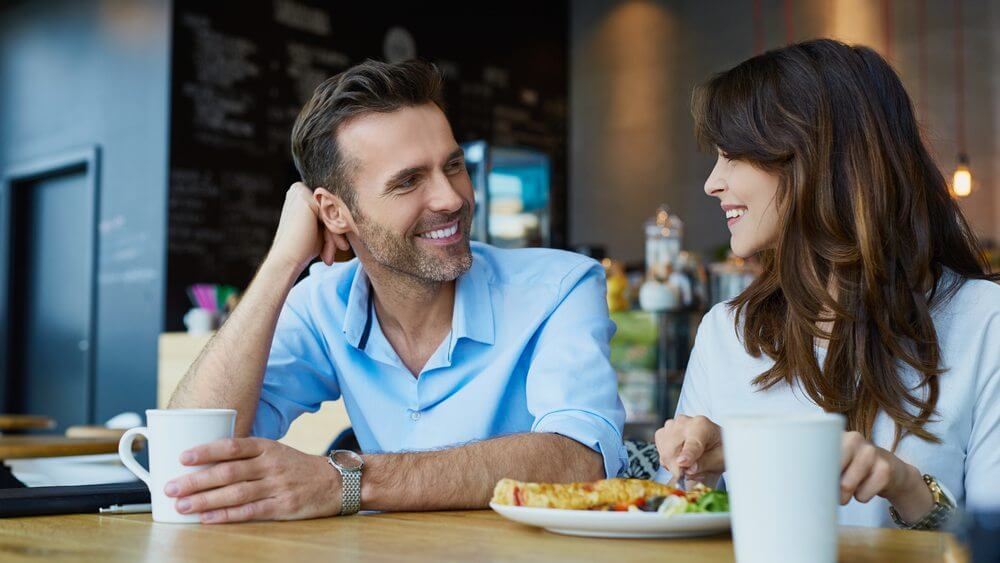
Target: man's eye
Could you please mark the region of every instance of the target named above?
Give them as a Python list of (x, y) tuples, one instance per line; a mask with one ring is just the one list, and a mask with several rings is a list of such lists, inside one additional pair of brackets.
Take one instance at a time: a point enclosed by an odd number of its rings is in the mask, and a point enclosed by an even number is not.
[(415, 187), (417, 182), (417, 177), (410, 177), (398, 184), (398, 187), (404, 189), (409, 189)]
[(454, 161), (448, 164), (445, 168), (450, 172), (458, 172), (464, 170), (465, 166), (464, 161), (458, 160), (460, 161)]

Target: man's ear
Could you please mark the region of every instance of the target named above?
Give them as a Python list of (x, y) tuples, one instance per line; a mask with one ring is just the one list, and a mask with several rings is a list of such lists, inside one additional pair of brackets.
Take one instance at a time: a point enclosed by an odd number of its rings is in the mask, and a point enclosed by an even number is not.
[(344, 235), (350, 232), (354, 231), (354, 224), (353, 217), (346, 205), (340, 197), (335, 195), (325, 188), (319, 187), (314, 189), (314, 196), (319, 208), (319, 218), (327, 229), (335, 234)]
[(343, 251), (349, 251), (351, 247), (347, 236), (356, 232), (355, 224), (351, 213), (347, 206), (339, 196), (335, 195), (325, 188), (319, 187), (314, 189), (313, 194), (319, 210), (318, 215), (326, 230), (326, 238), (328, 242), (332, 242), (335, 247)]

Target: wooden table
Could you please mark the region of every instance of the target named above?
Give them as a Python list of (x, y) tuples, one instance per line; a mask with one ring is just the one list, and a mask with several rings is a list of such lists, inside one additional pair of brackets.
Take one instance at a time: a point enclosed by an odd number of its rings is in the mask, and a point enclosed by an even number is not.
[[(34, 435), (0, 436), (0, 488), (24, 486), (12, 473), (4, 460), (77, 456), (118, 453), (119, 431), (114, 431), (114, 436), (84, 438), (80, 437), (69, 437), (58, 435)], [(145, 442), (137, 439), (132, 446), (134, 452), (140, 450)]]
[(7, 431), (13, 431), (31, 429), (50, 429), (55, 427), (55, 421), (47, 417), (32, 415), (4, 414), (0, 414), (0, 432)]
[[(16, 436), (0, 436), (0, 460), (9, 459), (16, 459), (70, 456), (117, 453), (119, 440), (114, 438), (81, 438), (67, 437), (60, 435), (20, 435)], [(140, 444), (134, 444), (134, 448), (138, 448)]]
[[(302, 562), (331, 561), (399, 562), (480, 561), (598, 561), (605, 563), (644, 561), (671, 562), (733, 562), (732, 540), (728, 534), (706, 538), (662, 540), (625, 540), (565, 537), (505, 520), (491, 511), (377, 514), (292, 522), (268, 522), (209, 526), (153, 523), (149, 514), (108, 516), (86, 515), (51, 516), (0, 520), (0, 561), (210, 561), (214, 563), (260, 561)], [(867, 528), (841, 528), (839, 560), (847, 562), (904, 561), (910, 563), (963, 561), (950, 534)]]

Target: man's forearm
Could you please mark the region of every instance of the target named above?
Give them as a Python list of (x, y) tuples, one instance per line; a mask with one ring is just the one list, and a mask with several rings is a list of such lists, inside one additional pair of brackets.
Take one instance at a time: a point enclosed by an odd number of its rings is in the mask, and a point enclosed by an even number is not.
[(401, 511), (463, 509), (483, 508), (487, 506), (497, 481), (503, 478), (541, 482), (570, 482), (594, 480), (604, 478), (604, 466), (601, 454), (567, 437), (548, 433), (529, 433), (508, 436), (437, 451), (397, 454), (366, 455), (362, 483), (362, 509)]
[(248, 436), (256, 411), (266, 364), (278, 317), (290, 290), (301, 271), (294, 266), (273, 260), (265, 260), (236, 309), (198, 357), (176, 389), (169, 403), (169, 408), (232, 408), (237, 410), (236, 436)]

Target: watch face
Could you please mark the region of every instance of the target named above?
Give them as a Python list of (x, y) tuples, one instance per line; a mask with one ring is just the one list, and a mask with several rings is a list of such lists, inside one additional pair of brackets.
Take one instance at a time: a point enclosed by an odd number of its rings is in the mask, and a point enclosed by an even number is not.
[(337, 450), (331, 454), (334, 462), (344, 469), (350, 471), (355, 471), (361, 469), (364, 460), (357, 454), (351, 451), (345, 450)]

